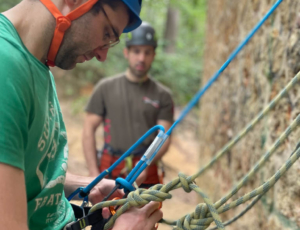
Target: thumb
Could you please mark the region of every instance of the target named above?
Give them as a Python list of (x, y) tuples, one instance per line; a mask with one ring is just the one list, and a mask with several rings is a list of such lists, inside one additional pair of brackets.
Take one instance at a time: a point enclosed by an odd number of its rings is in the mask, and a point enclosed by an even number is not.
[(108, 219), (109, 218), (111, 214), (109, 210), (109, 208), (105, 207), (104, 209), (103, 207), (102, 214), (102, 215), (104, 219)]

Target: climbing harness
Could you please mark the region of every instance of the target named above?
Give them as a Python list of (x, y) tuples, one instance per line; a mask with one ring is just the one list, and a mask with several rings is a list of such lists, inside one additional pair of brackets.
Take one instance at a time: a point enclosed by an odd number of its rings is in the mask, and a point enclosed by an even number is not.
[[(125, 178), (130, 172), (133, 168), (135, 164), (139, 161), (141, 157), (146, 151), (150, 145), (146, 146), (143, 146), (135, 150), (118, 165), (114, 169), (114, 170), (109, 173), (108, 178), (111, 179), (115, 179), (119, 177)], [(109, 144), (105, 143), (105, 144), (101, 152), (101, 154), (98, 158), (99, 163), (98, 165), (100, 172), (105, 170), (108, 168), (121, 157), (124, 153), (123, 151), (112, 148)], [(147, 188), (151, 187), (153, 185), (158, 183), (162, 183), (162, 181), (164, 174), (163, 164), (160, 161), (155, 164), (151, 164), (147, 169), (147, 178), (143, 183), (142, 187)]]
[[(193, 181), (201, 175), (217, 161), (236, 145), (246, 134), (250, 132), (259, 121), (262, 120), (293, 87), (300, 82), (300, 71), (274, 99), (235, 137), (229, 142), (219, 151), (215, 155), (210, 162), (193, 175), (188, 177), (180, 172), (177, 178), (166, 184), (157, 184), (148, 189), (135, 189), (132, 185), (135, 180), (142, 171), (150, 164), (154, 157), (177, 124), (181, 121), (209, 88), (218, 78), (231, 62), (250, 40), (263, 24), (282, 2), (284, 0), (278, 0), (260, 22), (256, 26), (253, 30), (231, 55), (221, 68), (193, 98), (183, 111), (179, 118), (165, 134), (163, 127), (156, 126), (151, 129), (137, 142), (116, 162), (108, 169), (104, 171), (89, 185), (85, 188), (79, 188), (73, 194), (78, 194), (85, 200), (89, 192), (100, 180), (112, 170), (140, 144), (147, 136), (156, 131), (160, 130), (157, 136), (137, 165), (125, 179), (119, 178), (116, 181), (116, 186), (104, 200), (90, 208), (88, 215), (92, 214), (105, 207), (119, 207), (104, 226), (105, 230), (112, 228), (113, 224), (120, 215), (125, 212), (131, 207), (137, 207), (145, 205), (152, 201), (161, 202), (172, 197), (169, 192), (175, 189), (182, 187), (185, 192), (189, 192), (194, 191), (203, 198), (204, 203), (198, 204), (194, 212), (186, 215), (176, 221), (171, 221), (163, 219), (159, 222), (175, 226), (174, 229), (186, 230), (195, 229), (207, 229), (213, 221), (217, 226), (209, 230), (217, 229), (221, 230), (225, 229), (225, 226), (234, 222), (254, 206), (257, 202), (283, 175), (300, 157), (300, 145), (299, 143), (287, 161), (280, 168), (276, 173), (260, 186), (247, 194), (229, 203), (227, 203), (264, 165), (287, 138), (300, 124), (300, 113), (291, 123), (275, 142), (246, 175), (233, 187), (234, 188), (218, 201), (214, 203), (208, 197)], [(240, 214), (227, 222), (223, 223), (219, 215), (248, 201), (254, 199)], [(119, 188), (124, 190), (127, 196), (116, 200), (108, 201), (109, 197)]]

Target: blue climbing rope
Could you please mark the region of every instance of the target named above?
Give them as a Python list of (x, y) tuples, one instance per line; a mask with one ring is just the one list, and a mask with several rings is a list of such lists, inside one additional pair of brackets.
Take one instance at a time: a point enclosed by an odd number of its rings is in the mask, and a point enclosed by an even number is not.
[(178, 119), (177, 119), (168, 131), (167, 134), (170, 135), (175, 127), (179, 124), (190, 111), (198, 102), (200, 99), (204, 94), (219, 77), (221, 74), (235, 58), (240, 52), (248, 43), (251, 39), (265, 22), (273, 13), (277, 8), (283, 1), (284, 0), (278, 0), (264, 17), (254, 28), (249, 34), (244, 41), (240, 43), (240, 44), (231, 54), (228, 59), (216, 73), (209, 80), (204, 87), (197, 92), (197, 93), (191, 100), (182, 112)]

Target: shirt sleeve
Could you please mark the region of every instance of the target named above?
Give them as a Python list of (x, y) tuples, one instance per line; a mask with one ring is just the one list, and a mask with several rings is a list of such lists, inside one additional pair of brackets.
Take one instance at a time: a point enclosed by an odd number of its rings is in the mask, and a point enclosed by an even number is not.
[(1, 104), (0, 109), (0, 162), (25, 170), (24, 169), (25, 150), (27, 146), (30, 108), (30, 104), (33, 100), (32, 97), (30, 81), (30, 71), (27, 63), (19, 63), (22, 59), (22, 55), (17, 53), (16, 55), (1, 52), (0, 59), (0, 100)]
[(104, 117), (106, 113), (106, 110), (104, 98), (104, 84), (101, 80), (96, 86), (93, 92), (85, 109), (85, 111), (91, 113), (96, 114), (100, 116)]
[(171, 96), (170, 93), (166, 92), (165, 91), (162, 95), (160, 108), (158, 116), (158, 120), (164, 120), (168, 121), (172, 123), (174, 122), (174, 104)]

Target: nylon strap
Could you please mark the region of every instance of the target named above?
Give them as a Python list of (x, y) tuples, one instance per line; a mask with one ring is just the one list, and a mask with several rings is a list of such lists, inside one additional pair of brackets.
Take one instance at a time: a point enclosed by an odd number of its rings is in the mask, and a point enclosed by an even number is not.
[[(83, 216), (83, 212), (82, 208), (76, 205), (72, 204), (71, 203), (76, 219), (78, 219), (78, 220), (67, 225), (64, 229), (65, 230), (79, 230), (83, 229), (88, 226), (92, 226), (92, 230), (102, 230), (107, 221), (104, 219), (103, 218), (102, 213), (102, 209), (100, 209), (95, 212), (91, 213), (84, 217)], [(84, 208), (86, 214), (88, 212), (90, 208)]]

